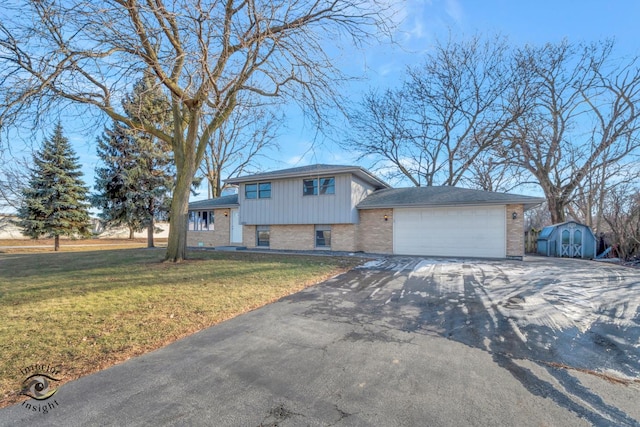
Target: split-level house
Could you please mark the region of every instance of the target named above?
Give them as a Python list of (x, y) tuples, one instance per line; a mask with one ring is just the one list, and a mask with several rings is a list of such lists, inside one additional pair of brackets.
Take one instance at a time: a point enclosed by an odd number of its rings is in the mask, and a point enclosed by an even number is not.
[(319, 164), (250, 175), (230, 179), (225, 182), (238, 186), (238, 194), (189, 203), (188, 246), (207, 247), (237, 246), (283, 250), (321, 250), (411, 255), (499, 258), (521, 259), (524, 254), (524, 211), (545, 201), (536, 197), (450, 187), (393, 188), (367, 170), (357, 166), (323, 165)]

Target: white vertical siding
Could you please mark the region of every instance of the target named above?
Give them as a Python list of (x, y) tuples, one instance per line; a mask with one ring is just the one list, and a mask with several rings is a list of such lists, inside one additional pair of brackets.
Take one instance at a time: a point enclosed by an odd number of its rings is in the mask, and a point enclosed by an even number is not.
[(359, 215), (356, 206), (370, 194), (375, 190), (371, 185), (366, 183), (358, 178), (352, 175), (351, 178), (351, 207), (352, 223), (359, 223)]
[(351, 174), (332, 175), (328, 174), (323, 174), (314, 177), (335, 177), (335, 194), (329, 195), (303, 196), (303, 180), (313, 177), (304, 177), (267, 181), (260, 182), (271, 182), (271, 199), (244, 199), (244, 184), (240, 185), (239, 193), (240, 215), (241, 224), (252, 225), (312, 224), (326, 224), (357, 223), (358, 217), (355, 206), (371, 191), (371, 187), (359, 180), (355, 181)]

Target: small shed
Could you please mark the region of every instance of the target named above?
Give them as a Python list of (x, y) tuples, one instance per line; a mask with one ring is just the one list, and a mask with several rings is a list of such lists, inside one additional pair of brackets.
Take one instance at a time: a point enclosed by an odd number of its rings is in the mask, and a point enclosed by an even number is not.
[(596, 238), (589, 226), (573, 221), (567, 221), (567, 222), (551, 225), (543, 228), (538, 237), (537, 242), (537, 254), (545, 256), (580, 258), (592, 259), (596, 257)]

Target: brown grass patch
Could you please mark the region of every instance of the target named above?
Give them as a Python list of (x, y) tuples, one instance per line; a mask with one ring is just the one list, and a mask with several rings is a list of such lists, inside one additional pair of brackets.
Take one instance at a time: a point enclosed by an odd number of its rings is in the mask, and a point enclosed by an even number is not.
[(113, 250), (103, 249), (79, 252), (0, 254), (0, 310), (3, 314), (0, 331), (0, 407), (22, 400), (18, 393), (23, 377), (19, 370), (37, 363), (58, 368), (63, 383), (158, 348), (197, 331), (271, 302), (353, 267), (361, 261), (350, 258), (302, 256), (232, 252), (194, 251), (189, 262), (174, 264), (162, 263), (164, 250), (133, 249)]

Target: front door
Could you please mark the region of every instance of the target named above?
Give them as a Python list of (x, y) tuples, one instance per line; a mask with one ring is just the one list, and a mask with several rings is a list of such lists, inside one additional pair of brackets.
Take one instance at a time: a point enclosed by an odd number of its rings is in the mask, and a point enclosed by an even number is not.
[(230, 237), (230, 242), (233, 244), (242, 244), (243, 237), (242, 234), (242, 226), (239, 219), (239, 209), (231, 209)]
[(563, 229), (561, 233), (561, 257), (582, 257), (582, 231), (578, 228), (576, 228), (575, 224), (570, 224), (567, 228)]

